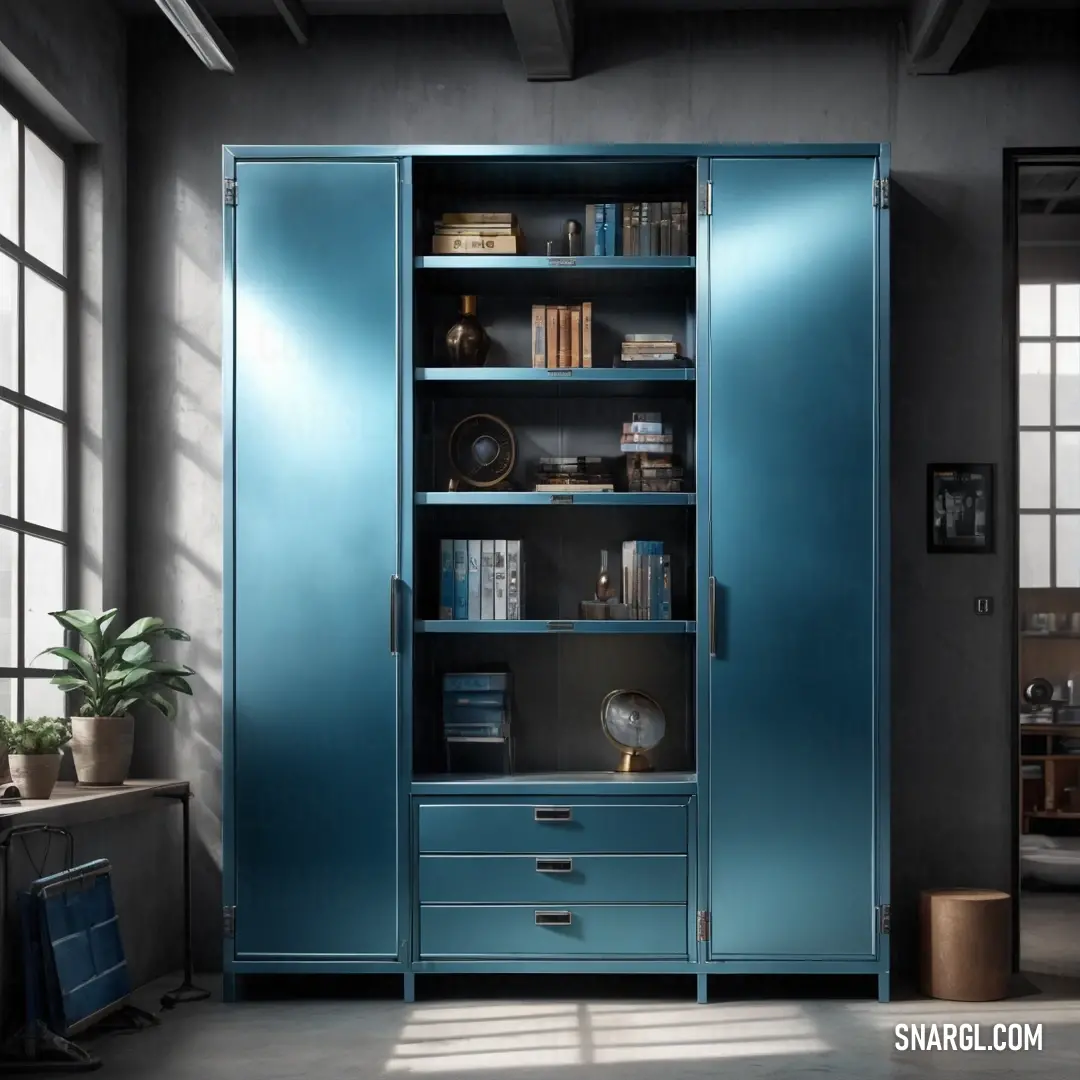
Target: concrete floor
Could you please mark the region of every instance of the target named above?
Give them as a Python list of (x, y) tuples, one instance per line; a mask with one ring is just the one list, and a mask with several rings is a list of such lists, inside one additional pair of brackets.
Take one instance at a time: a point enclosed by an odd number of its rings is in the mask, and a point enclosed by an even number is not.
[[(397, 1000), (265, 1000), (222, 1006), (216, 980), (199, 980), (214, 991), (214, 1000), (181, 1006), (163, 1016), (160, 1027), (129, 1034), (102, 1034), (83, 1044), (106, 1063), (102, 1074), (120, 1080), (368, 1080), (414, 1075), (450, 1080), (681, 1080), (719, 1076), (801, 1080), (814, 1073), (855, 1080), (913, 1077), (947, 1078), (1015, 1076), (1032, 1080), (1080, 1077), (1080, 893), (1025, 894), (1022, 912), (1026, 977), (1016, 980), (1016, 996), (1001, 1002), (973, 1005), (917, 999), (881, 1005), (869, 1000), (735, 1000), (699, 1006), (687, 1000), (694, 987), (689, 979), (662, 988), (675, 996), (650, 1001), (652, 983), (615, 983), (616, 1000), (581, 990), (581, 998), (528, 999), (496, 993), (483, 1000), (434, 999), (407, 1005)], [(897, 1024), (979, 1024), (982, 1042), (990, 1042), (995, 1024), (1041, 1025), (1042, 1048), (1016, 1052), (941, 1050), (902, 1051), (895, 1046)], [(162, 990), (176, 983), (169, 980), (140, 992), (139, 1003), (153, 1010)], [(471, 994), (476, 985), (457, 981), (455, 987)], [(723, 993), (723, 984), (716, 980), (712, 993)]]
[(1080, 979), (1080, 892), (1025, 891), (1021, 897), (1021, 953), (1025, 970), (1034, 973)]
[[(413, 1075), (450, 1080), (650, 1080), (724, 1076), (797, 1080), (814, 1073), (858, 1080), (915, 1076), (940, 1078), (1013, 1076), (1049, 1080), (1080, 1076), (1080, 981), (1035, 976), (1011, 1000), (974, 1006), (923, 1000), (898, 1001), (888, 1005), (862, 1000), (758, 1000), (696, 1005), (684, 1000), (531, 1000), (433, 1001), (407, 1005), (397, 1001), (263, 1001), (224, 1006), (217, 1001), (186, 1005), (166, 1014), (160, 1027), (132, 1034), (101, 1036), (84, 1045), (106, 1062), (102, 1074), (117, 1080), (367, 1080)], [(1042, 1025), (1042, 1049), (1019, 1052), (900, 1051), (895, 1048), (895, 1024), (981, 1024), (981, 1041), (990, 1041), (994, 1023)], [(143, 998), (152, 1004), (161, 987)]]

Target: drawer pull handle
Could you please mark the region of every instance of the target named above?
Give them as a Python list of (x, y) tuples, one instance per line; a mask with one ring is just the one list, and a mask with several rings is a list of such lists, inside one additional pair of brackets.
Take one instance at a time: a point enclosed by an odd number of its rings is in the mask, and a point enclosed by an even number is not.
[(538, 822), (565, 822), (572, 820), (572, 812), (570, 807), (534, 807), (534, 820)]
[(534, 916), (536, 925), (541, 926), (568, 926), (572, 924), (572, 913), (569, 911), (536, 911)]
[(536, 871), (540, 873), (571, 873), (573, 870), (573, 863), (572, 859), (536, 859)]

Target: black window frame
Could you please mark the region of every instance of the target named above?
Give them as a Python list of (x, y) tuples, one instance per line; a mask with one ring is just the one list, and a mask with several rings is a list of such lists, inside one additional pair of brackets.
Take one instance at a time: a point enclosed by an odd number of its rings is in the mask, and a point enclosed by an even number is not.
[[(58, 673), (59, 668), (31, 667), (32, 657), (25, 655), (26, 601), (25, 536), (31, 536), (59, 543), (64, 547), (63, 609), (77, 606), (79, 576), (77, 558), (79, 530), (78, 449), (80, 442), (78, 356), (78, 158), (76, 145), (10, 85), (0, 79), (0, 104), (18, 123), (18, 244), (0, 233), (0, 253), (12, 259), (18, 267), (18, 391), (0, 385), (0, 400), (19, 409), (16, 517), (0, 515), (0, 526), (18, 535), (14, 607), (18, 619), (14, 668), (0, 666), (0, 680), (11, 680), (14, 690), (11, 719), (25, 720), (25, 687), (27, 680), (49, 680)], [(64, 409), (60, 409), (21, 393), (25, 386), (25, 331), (24, 282), (27, 267), (63, 291), (65, 308)], [(64, 270), (59, 272), (25, 250), (25, 145), (27, 129), (64, 161)], [(60, 531), (25, 521), (25, 411), (31, 411), (61, 423), (64, 428), (63, 480), (64, 528)], [(73, 645), (72, 634), (58, 634), (57, 644)]]

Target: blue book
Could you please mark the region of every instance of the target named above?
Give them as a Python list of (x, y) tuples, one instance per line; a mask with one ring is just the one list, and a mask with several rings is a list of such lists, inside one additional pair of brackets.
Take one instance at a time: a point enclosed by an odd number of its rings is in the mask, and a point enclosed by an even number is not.
[(445, 539), (440, 541), (440, 586), (439, 619), (454, 619), (455, 612), (454, 541)]
[(468, 610), (467, 619), (476, 621), (482, 619), (481, 608), (481, 576), (482, 542), (478, 540), (468, 540)]
[(606, 204), (596, 204), (595, 209), (595, 227), (594, 239), (595, 255), (603, 256), (609, 253), (606, 250), (606, 239), (605, 218)]
[(468, 577), (467, 570), (468, 564), (467, 541), (456, 539), (453, 543), (454, 571), (454, 618), (464, 620), (468, 618)]
[(621, 254), (622, 247), (621, 242), (621, 225), (620, 204), (608, 202), (605, 206), (605, 254), (611, 256)]
[(671, 607), (671, 555), (661, 555), (661, 565), (662, 563), (658, 618), (662, 620), (671, 620), (672, 616)]

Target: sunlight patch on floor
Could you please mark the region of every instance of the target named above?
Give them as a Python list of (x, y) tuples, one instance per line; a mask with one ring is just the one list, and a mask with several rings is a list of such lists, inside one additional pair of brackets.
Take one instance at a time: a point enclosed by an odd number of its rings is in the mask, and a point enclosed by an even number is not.
[(818, 1036), (815, 1025), (801, 1007), (791, 1004), (742, 1004), (684, 1007), (668, 1003), (522, 1004), (483, 1004), (412, 1008), (386, 1068), (387, 1072), (434, 1073), (505, 1070), (594, 1064), (733, 1059), (825, 1053), (832, 1048)]

